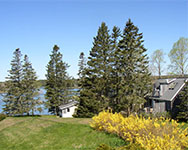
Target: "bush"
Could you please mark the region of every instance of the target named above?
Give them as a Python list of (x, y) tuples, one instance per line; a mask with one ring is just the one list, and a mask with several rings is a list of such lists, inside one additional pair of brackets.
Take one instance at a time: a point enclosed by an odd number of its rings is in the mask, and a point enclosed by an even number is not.
[(133, 143), (130, 144), (126, 146), (115, 148), (113, 148), (105, 144), (101, 144), (99, 147), (98, 146), (96, 150), (144, 150), (144, 149), (140, 147), (140, 145)]
[(6, 117), (6, 115), (4, 114), (0, 114), (0, 121), (4, 120)]
[(162, 117), (160, 119), (156, 118), (150, 118), (146, 119), (143, 117), (134, 116), (132, 115), (126, 118), (123, 117), (120, 113), (116, 113), (114, 114), (108, 111), (108, 112), (102, 111), (104, 112), (99, 113), (99, 115), (92, 118), (93, 121), (91, 122), (90, 126), (100, 131), (105, 131), (109, 133), (113, 133), (116, 134), (125, 140), (130, 142), (131, 144), (135, 144), (140, 146), (141, 148), (149, 150), (151, 149), (164, 150), (178, 150), (183, 149), (188, 146), (188, 144), (187, 129), (182, 129), (179, 124), (175, 121), (174, 120), (166, 119)]
[(115, 150), (115, 149), (105, 144), (100, 144), (102, 145), (98, 145), (100, 146), (95, 149), (97, 150)]
[(172, 117), (170, 112), (157, 113), (153, 114), (154, 113), (147, 113), (143, 112), (139, 114), (140, 117), (149, 118), (162, 118), (160, 117), (167, 119), (171, 119)]

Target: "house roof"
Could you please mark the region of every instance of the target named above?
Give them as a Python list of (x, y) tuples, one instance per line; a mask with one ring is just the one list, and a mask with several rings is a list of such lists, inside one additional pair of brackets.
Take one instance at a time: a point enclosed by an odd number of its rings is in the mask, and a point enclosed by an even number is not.
[(64, 109), (74, 106), (79, 102), (73, 100), (71, 101), (68, 102), (70, 103), (63, 104), (59, 106), (59, 109), (62, 109), (60, 110)]
[(168, 84), (172, 82), (174, 83), (172, 84), (171, 84), (167, 90), (162, 94), (164, 95), (158, 96), (152, 96), (151, 99), (159, 100), (164, 101), (172, 101), (178, 94), (184, 86), (186, 84), (184, 83), (188, 81), (188, 80), (184, 78), (180, 78), (178, 79), (169, 80), (167, 79), (160, 80), (157, 82), (164, 83)]
[(166, 84), (167, 83), (168, 84), (176, 80), (176, 78), (172, 78), (174, 79), (159, 79), (158, 82), (161, 83), (165, 83)]

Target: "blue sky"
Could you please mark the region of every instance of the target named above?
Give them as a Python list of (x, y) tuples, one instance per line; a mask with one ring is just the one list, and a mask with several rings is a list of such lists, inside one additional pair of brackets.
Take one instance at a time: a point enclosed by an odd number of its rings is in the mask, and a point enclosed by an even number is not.
[[(63, 60), (71, 66), (68, 70), (69, 75), (77, 77), (78, 69), (78, 59), (80, 52), (84, 52), (88, 56), (92, 46), (93, 38), (96, 34), (101, 22), (106, 22), (110, 30), (116, 25), (122, 29), (124, 28), (126, 21), (130, 18), (143, 34), (145, 40), (144, 45), (148, 49), (147, 54), (150, 56), (153, 51), (157, 49), (162, 49), (167, 55), (174, 44), (180, 37), (188, 37), (188, 0), (127, 0), (129, 1), (123, 0), (71, 0), (26, 0), (0, 0), (0, 81), (4, 81), (6, 76), (8, 75), (7, 70), (10, 70), (10, 63), (13, 56), (13, 51), (19, 47), (23, 54), (27, 54), (32, 62), (33, 66), (37, 73), (39, 79), (45, 79), (46, 67), (49, 60), (49, 56), (55, 43), (60, 47), (63, 54)], [(165, 58), (168, 63), (168, 57), (166, 56)]]

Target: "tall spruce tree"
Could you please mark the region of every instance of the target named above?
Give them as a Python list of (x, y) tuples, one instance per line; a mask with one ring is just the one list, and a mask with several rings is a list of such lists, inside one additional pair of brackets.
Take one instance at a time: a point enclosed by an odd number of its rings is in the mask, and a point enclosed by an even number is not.
[(111, 42), (108, 28), (104, 22), (103, 22), (99, 28), (98, 31), (97, 35), (94, 39), (93, 46), (90, 52), (90, 56), (88, 58), (87, 67), (84, 72), (84, 80), (82, 81), (82, 85), (83, 85), (81, 89), (79, 98), (80, 100), (77, 111), (77, 116), (80, 117), (91, 117), (107, 107), (109, 103), (109, 89), (110, 69), (109, 71), (110, 66), (110, 62), (111, 48), (110, 49)]
[(23, 73), (23, 81), (22, 79), (23, 93), (24, 93), (23, 95), (24, 111), (28, 116), (31, 111), (32, 115), (34, 115), (35, 110), (41, 110), (41, 106), (40, 108), (39, 106), (41, 103), (40, 99), (35, 97), (38, 95), (39, 95), (38, 88), (39, 90), (39, 87), (37, 83), (37, 78), (36, 73), (33, 68), (31, 63), (27, 55), (24, 56)]
[(68, 64), (62, 61), (62, 55), (59, 51), (60, 48), (56, 45), (53, 48), (52, 54), (50, 56), (50, 60), (47, 66), (47, 72), (46, 77), (47, 79), (45, 87), (46, 91), (47, 107), (49, 108), (49, 112), (50, 112), (53, 114), (58, 115), (60, 105), (63, 104), (67, 103), (70, 97), (68, 96), (70, 93), (67, 87), (67, 83), (68, 77), (67, 72)]
[(21, 57), (22, 55), (20, 50), (19, 48), (15, 50), (13, 54), (13, 59), (11, 62), (11, 69), (8, 71), (9, 73), (7, 78), (8, 80), (5, 85), (6, 87), (6, 91), (7, 91), (3, 99), (3, 100), (5, 104), (3, 110), (6, 114), (11, 116), (14, 115), (22, 115), (24, 114), (23, 103), (24, 99), (23, 98), (23, 88), (22, 81), (23, 77), (22, 70), (22, 64)]
[(143, 105), (145, 101), (145, 97), (151, 89), (150, 84), (150, 74), (148, 70), (148, 58), (146, 54), (145, 55), (146, 49), (144, 48), (143, 41), (143, 37), (142, 33), (138, 33), (138, 28), (132, 23), (130, 19), (129, 19), (125, 27), (122, 38), (119, 42), (118, 49), (116, 52), (116, 64), (117, 72), (119, 77), (119, 81), (117, 82), (118, 90), (119, 88), (116, 99), (117, 105), (119, 108), (115, 111), (119, 111), (123, 110), (125, 111), (127, 115), (129, 115), (134, 112), (137, 112), (142, 105)]
[(111, 95), (109, 96), (111, 97), (110, 100), (110, 105), (109, 103), (110, 109), (111, 107), (113, 111), (116, 111), (118, 106), (117, 97), (118, 92), (120, 87), (118, 86), (120, 85), (119, 81), (120, 81), (117, 64), (119, 62), (116, 60), (117, 56), (116, 57), (117, 53), (116, 54), (118, 47), (119, 39), (121, 35), (121, 32), (119, 28), (115, 26), (114, 26), (112, 31), (111, 40), (111, 48), (112, 50), (110, 59), (111, 65), (111, 77), (110, 82), (111, 86), (110, 87), (110, 91)]

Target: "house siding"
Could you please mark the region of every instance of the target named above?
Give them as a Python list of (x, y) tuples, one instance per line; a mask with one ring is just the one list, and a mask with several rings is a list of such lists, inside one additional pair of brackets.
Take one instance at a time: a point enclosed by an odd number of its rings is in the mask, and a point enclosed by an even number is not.
[(165, 106), (166, 106), (164, 101), (155, 101), (154, 107), (154, 111), (157, 112), (161, 113), (167, 110), (165, 110)]
[[(71, 107), (63, 109), (62, 110), (62, 115), (60, 115), (64, 118), (72, 118), (76, 108), (78, 107), (75, 106), (71, 106)], [(69, 108), (69, 112), (68, 110)]]

